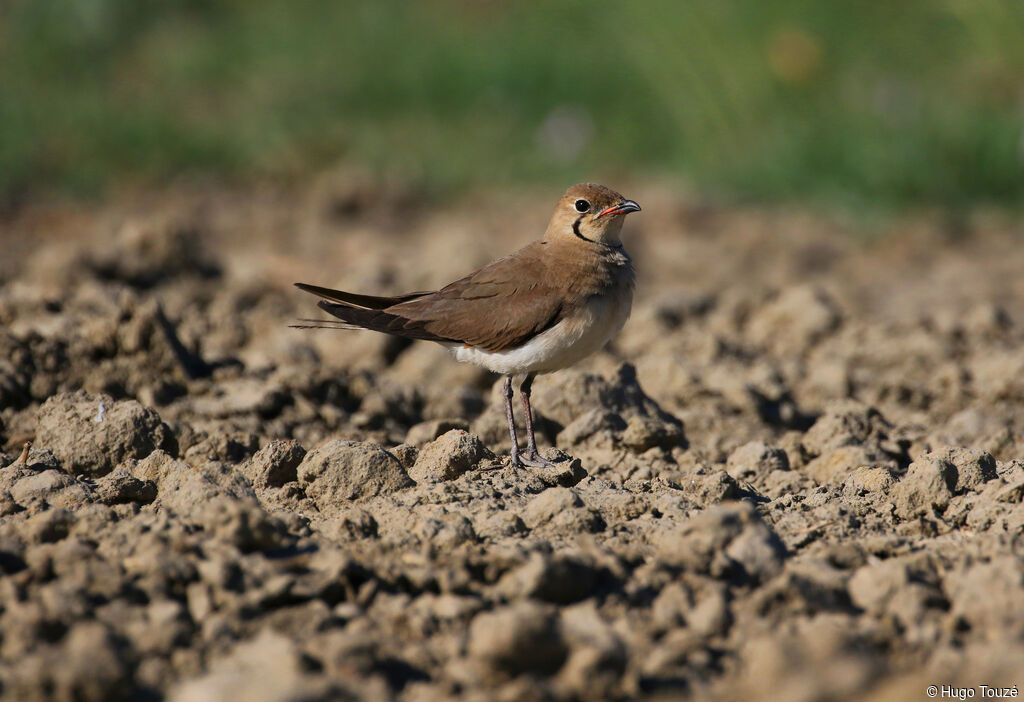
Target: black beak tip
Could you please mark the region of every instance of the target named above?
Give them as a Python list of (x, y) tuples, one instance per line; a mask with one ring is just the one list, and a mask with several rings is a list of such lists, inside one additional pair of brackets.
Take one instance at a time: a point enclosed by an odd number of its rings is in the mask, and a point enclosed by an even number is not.
[(602, 211), (596, 216), (599, 218), (608, 215), (624, 215), (633, 212), (637, 212), (642, 211), (640, 207), (635, 201), (629, 200), (623, 200), (617, 204), (609, 207)]

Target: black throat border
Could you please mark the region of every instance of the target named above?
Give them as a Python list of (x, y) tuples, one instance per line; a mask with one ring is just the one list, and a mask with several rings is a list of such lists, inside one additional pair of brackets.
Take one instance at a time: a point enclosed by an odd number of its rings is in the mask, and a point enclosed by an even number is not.
[(582, 235), (579, 226), (583, 218), (582, 216), (574, 221), (572, 225), (572, 231), (578, 238), (591, 243), (613, 249), (621, 248), (621, 244), (617, 245), (614, 245), (596, 241)]

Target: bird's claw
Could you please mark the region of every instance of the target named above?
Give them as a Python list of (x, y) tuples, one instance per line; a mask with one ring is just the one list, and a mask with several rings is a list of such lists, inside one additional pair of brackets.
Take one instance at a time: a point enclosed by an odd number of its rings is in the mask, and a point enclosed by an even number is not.
[(517, 467), (524, 467), (543, 468), (554, 467), (556, 464), (546, 459), (537, 452), (527, 455), (519, 454), (513, 455), (512, 460), (513, 465)]

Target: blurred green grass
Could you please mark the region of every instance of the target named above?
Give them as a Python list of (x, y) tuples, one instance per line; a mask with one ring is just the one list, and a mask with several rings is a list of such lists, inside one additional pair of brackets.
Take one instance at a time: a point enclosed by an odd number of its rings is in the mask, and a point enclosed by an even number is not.
[(152, 182), (209, 173), (228, 179), (297, 175), (340, 162), (404, 177), (438, 193), (479, 183), (542, 182), (668, 174), (682, 176), (708, 191), (772, 201), (811, 200), (886, 207), (988, 203), (1019, 206), (1024, 198), (1024, 4), (1015, 0), (903, 0), (891, 2), (821, 2), (778, 0), (509, 3), (500, 1), (346, 2), (315, 0), (0, 0), (0, 196), (8, 199), (42, 189), (95, 194), (114, 181)]

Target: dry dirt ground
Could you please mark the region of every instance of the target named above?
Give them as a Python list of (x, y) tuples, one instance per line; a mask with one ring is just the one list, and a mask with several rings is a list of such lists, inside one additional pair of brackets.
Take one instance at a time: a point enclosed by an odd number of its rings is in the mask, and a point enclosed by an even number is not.
[(668, 187), (614, 184), (645, 207), (625, 229), (641, 280), (633, 317), (611, 348), (576, 369), (537, 379), (534, 395), (546, 453), (561, 463), (551, 471), (512, 470), (494, 377), (448, 360), (441, 349), (365, 333), (294, 330), (288, 322), (317, 313), (313, 299), (289, 286), (299, 280), (381, 293), (436, 287), (539, 234), (559, 192), (474, 193), (452, 207), (436, 207), (404, 188), (333, 175), (304, 188), (193, 189), (116, 196), (107, 206), (33, 206), (3, 223), (0, 308), (0, 679), (3, 699), (106, 700), (595, 700), (599, 699), (926, 700), (926, 686), (1024, 686), (1024, 236), (1019, 218), (984, 211), (951, 219), (923, 214), (891, 221), (874, 241), (851, 235), (841, 223), (808, 212), (714, 206)]

